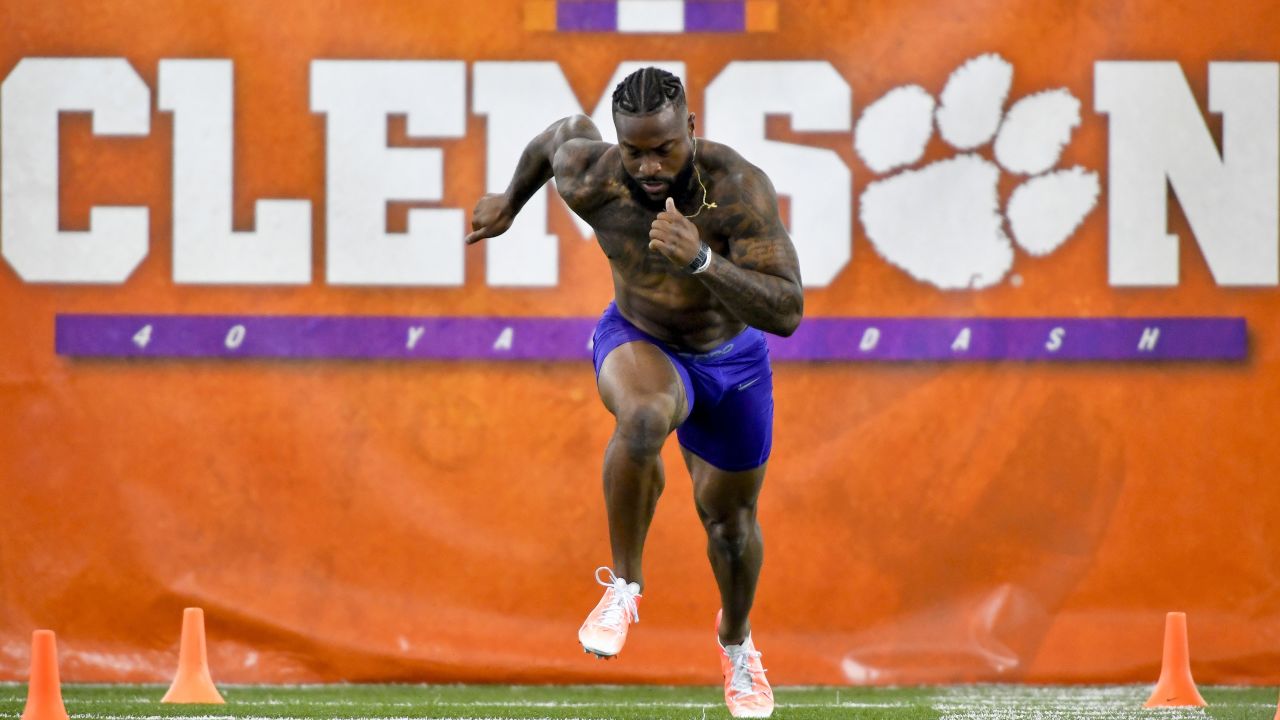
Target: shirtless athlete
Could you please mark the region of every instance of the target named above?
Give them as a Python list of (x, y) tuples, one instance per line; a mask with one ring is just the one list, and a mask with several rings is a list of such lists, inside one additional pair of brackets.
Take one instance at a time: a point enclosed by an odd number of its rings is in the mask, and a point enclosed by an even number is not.
[(503, 233), (532, 194), (552, 178), (568, 206), (591, 225), (612, 267), (615, 297), (596, 326), (593, 349), (599, 394), (617, 424), (605, 453), (603, 475), (613, 566), (596, 570), (606, 593), (578, 632), (583, 649), (605, 659), (620, 653), (644, 586), (641, 564), (644, 541), (665, 479), (659, 450), (674, 429), (693, 482), (696, 508), (708, 536), (708, 553), (721, 598), (718, 633), (726, 702), (734, 717), (769, 717), (773, 708), (772, 693), (751, 638), (749, 618), (764, 550), (756, 510), (772, 439), (772, 376), (763, 331), (788, 337), (803, 317), (803, 297), (796, 253), (780, 218), (774, 189), (765, 174), (727, 146), (694, 138), (695, 116), (688, 111), (683, 87), (677, 76), (649, 67), (624, 78), (613, 93), (613, 113), (619, 144), (606, 144), (589, 118), (577, 115), (554, 123), (527, 146), (506, 193), (485, 195), (476, 205), (467, 244)]

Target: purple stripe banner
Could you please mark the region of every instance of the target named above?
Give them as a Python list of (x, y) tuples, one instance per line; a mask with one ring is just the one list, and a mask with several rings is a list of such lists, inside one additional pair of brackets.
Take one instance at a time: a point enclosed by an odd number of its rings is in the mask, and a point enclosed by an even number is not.
[[(491, 317), (228, 316), (59, 314), (55, 321), (55, 348), (58, 355), (77, 357), (352, 359), (521, 360), (561, 361), (590, 359), (595, 318)], [(789, 338), (768, 336), (772, 358), (782, 361), (1240, 361), (1246, 358), (1248, 346), (1245, 318), (1151, 317), (1147, 318), (810, 318)]]
[(1248, 349), (1245, 318), (1151, 317), (1147, 318), (817, 318), (806, 320), (792, 337), (769, 344), (772, 356), (779, 360), (982, 361), (1053, 361), (1244, 360)]

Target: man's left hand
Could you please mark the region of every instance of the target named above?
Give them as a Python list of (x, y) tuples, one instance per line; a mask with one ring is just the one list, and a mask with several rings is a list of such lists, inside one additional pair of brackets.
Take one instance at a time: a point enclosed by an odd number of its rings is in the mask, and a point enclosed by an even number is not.
[(676, 266), (684, 269), (693, 261), (701, 248), (702, 243), (697, 227), (679, 212), (673, 200), (669, 196), (666, 201), (666, 209), (659, 213), (651, 225), (649, 249), (660, 253)]

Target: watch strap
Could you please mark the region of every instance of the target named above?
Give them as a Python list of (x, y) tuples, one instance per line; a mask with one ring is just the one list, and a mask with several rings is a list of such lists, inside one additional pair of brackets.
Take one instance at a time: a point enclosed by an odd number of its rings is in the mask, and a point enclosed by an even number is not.
[(704, 241), (697, 254), (685, 269), (688, 274), (695, 275), (706, 271), (710, 265), (711, 259), (711, 252), (709, 247)]

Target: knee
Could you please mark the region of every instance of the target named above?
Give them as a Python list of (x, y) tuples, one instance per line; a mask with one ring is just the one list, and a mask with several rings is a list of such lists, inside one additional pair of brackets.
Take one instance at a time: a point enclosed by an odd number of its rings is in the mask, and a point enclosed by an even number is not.
[(739, 557), (744, 554), (752, 536), (756, 529), (756, 521), (754, 507), (745, 507), (727, 514), (706, 516), (703, 522), (710, 544), (714, 550), (732, 557)]
[(674, 407), (665, 398), (651, 401), (632, 403), (621, 409), (616, 415), (617, 424), (615, 436), (622, 449), (632, 458), (641, 459), (657, 456), (671, 430)]

